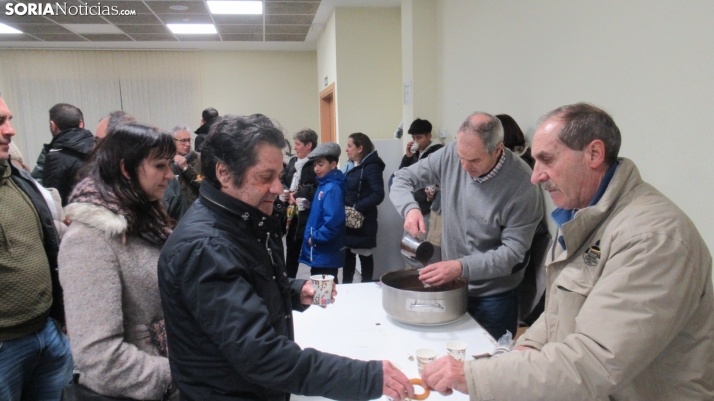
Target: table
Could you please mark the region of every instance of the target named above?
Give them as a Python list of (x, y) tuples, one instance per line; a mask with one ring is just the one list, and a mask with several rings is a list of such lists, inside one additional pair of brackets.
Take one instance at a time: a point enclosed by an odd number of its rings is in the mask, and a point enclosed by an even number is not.
[[(464, 341), (467, 345), (466, 357), (494, 351), (496, 341), (467, 314), (452, 323), (435, 326), (421, 326), (406, 324), (395, 320), (388, 316), (382, 307), (381, 283), (338, 284), (336, 302), (325, 309), (313, 306), (303, 313), (294, 313), (295, 332), (296, 342), (303, 348), (313, 348), (326, 352), (362, 360), (389, 360), (400, 368), (408, 378), (419, 378), (415, 352), (418, 348), (431, 348), (437, 351), (439, 357), (446, 355), (446, 343), (453, 340)], [(433, 391), (428, 401), (446, 400), (455, 401), (468, 400), (468, 396), (457, 392), (447, 398)], [(293, 395), (290, 400), (312, 401), (324, 400), (324, 398)]]

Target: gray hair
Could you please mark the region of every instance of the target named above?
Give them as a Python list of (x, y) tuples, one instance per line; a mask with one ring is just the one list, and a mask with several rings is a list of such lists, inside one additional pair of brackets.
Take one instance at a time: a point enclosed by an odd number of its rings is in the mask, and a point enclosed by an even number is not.
[[(459, 133), (464, 133), (474, 135), (478, 135), (481, 139), (485, 147), (488, 154), (493, 154), (498, 149), (498, 145), (502, 143), (504, 138), (504, 130), (501, 121), (493, 115), (484, 112), (476, 111), (467, 117), (458, 130)], [(475, 124), (470, 120), (477, 115), (483, 115), (489, 118), (488, 122)]]
[(179, 131), (186, 131), (190, 133), (191, 133), (189, 126), (184, 124), (185, 125), (178, 125), (173, 127), (170, 132), (172, 136), (176, 136), (174, 135)]
[(306, 128), (297, 132), (292, 136), (294, 140), (298, 140), (304, 144), (312, 143), (311, 151), (315, 149), (317, 145), (318, 139), (317, 133), (313, 129)]
[(544, 115), (539, 121), (539, 125), (551, 118), (556, 118), (562, 123), (562, 127), (558, 135), (558, 139), (569, 148), (580, 152), (589, 144), (595, 140), (601, 140), (605, 147), (605, 163), (609, 166), (616, 162), (621, 144), (621, 136), (620, 131), (613, 119), (607, 112), (589, 103), (581, 102), (560, 107)]
[(117, 110), (112, 112), (108, 115), (101, 119), (103, 120), (108, 118), (108, 121), (106, 131), (106, 136), (107, 136), (116, 131), (120, 127), (124, 125), (136, 123), (137, 122), (136, 118), (132, 115), (126, 112), (121, 110)]

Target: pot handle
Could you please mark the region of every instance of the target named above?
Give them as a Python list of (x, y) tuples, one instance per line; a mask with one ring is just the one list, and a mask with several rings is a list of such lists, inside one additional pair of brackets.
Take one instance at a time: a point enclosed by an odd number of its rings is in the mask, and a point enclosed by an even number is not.
[(445, 308), (439, 303), (439, 300), (429, 300), (431, 301), (424, 304), (422, 300), (416, 299), (409, 299), (410, 302), (407, 307), (408, 310), (421, 309), (436, 309), (440, 312), (444, 312)]

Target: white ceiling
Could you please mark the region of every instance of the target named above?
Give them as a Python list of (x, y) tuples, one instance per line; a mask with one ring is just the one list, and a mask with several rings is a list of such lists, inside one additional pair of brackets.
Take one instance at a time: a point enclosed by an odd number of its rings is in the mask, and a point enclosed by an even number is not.
[[(54, 38), (49, 41), (11, 41), (7, 38), (0, 38), (0, 48), (45, 49), (116, 49), (129, 50), (133, 49), (152, 50), (250, 50), (267, 51), (271, 50), (292, 51), (304, 51), (315, 50), (317, 40), (334, 9), (338, 7), (401, 7), (401, 0), (322, 0), (314, 13), (314, 18), (309, 26), (301, 25), (302, 35), (292, 38), (288, 35), (274, 35), (275, 40), (269, 40), (267, 36), (262, 40), (236, 40), (190, 41), (173, 39), (158, 41), (141, 41), (130, 38), (118, 38), (121, 35), (114, 35), (117, 39), (113, 41), (96, 40), (92, 41), (61, 41)], [(162, 0), (161, 3), (171, 4), (175, 3), (183, 5), (187, 4), (187, 0)], [(152, 8), (156, 1), (145, 1), (144, 4)], [(266, 0), (270, 2), (278, 2), (291, 3), (290, 0)], [(71, 28), (69, 24), (64, 24), (58, 29)], [(95, 1), (81, 0), (87, 3), (96, 5)], [(0, 13), (0, 17), (4, 16), (5, 11), (4, 6)], [(117, 26), (107, 22), (107, 28)], [(72, 22), (87, 23), (86, 19)], [(316, 0), (301, 0), (306, 2), (315, 2)], [(3, 4), (12, 0), (2, 0)], [(222, 33), (222, 37), (231, 36)], [(128, 37), (134, 35), (127, 32)], [(82, 38), (90, 36), (83, 34)], [(43, 17), (28, 17), (32, 18), (45, 18)], [(303, 30), (307, 30), (306, 36)], [(33, 37), (41, 37), (40, 34)], [(24, 0), (13, 0), (22, 2)], [(23, 21), (18, 18), (16, 21)]]

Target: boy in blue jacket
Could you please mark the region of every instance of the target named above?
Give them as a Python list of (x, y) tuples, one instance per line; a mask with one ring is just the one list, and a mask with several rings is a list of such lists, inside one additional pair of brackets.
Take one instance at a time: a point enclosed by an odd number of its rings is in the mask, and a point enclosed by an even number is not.
[(319, 145), (308, 155), (308, 159), (314, 162), (314, 170), (317, 176), (319, 185), (311, 205), (311, 210), (305, 230), (303, 245), (299, 261), (311, 267), (311, 275), (324, 274), (334, 275), (336, 284), (338, 269), (343, 266), (345, 255), (345, 234), (346, 236), (344, 197), (344, 174), (337, 167), (338, 160), (341, 153), (340, 145), (330, 142)]

